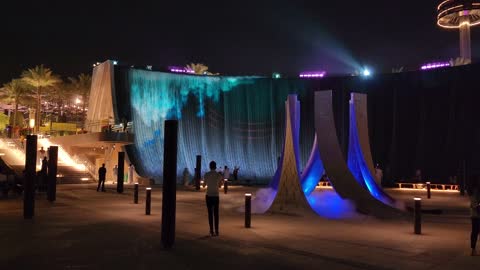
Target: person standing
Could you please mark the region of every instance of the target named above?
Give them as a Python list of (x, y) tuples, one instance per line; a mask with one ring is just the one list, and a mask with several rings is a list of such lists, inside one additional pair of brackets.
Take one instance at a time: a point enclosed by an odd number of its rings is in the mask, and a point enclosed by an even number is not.
[[(207, 186), (206, 195), (206, 203), (208, 212), (208, 216), (210, 231), (211, 236), (219, 236), (219, 192), (218, 190), (222, 180), (222, 175), (216, 172), (216, 161), (211, 161), (209, 165), (210, 171), (204, 175), (204, 180)], [(214, 222), (215, 227), (212, 226)], [(215, 233), (213, 232), (215, 228)]]
[(131, 164), (129, 166), (128, 178), (128, 182), (129, 184), (133, 184), (134, 182), (134, 166), (135, 165)]
[(476, 249), (476, 245), (480, 229), (480, 180), (479, 175), (475, 175), (469, 183), (468, 192), (470, 199), (471, 221), (472, 226), (471, 235), (471, 256), (477, 256)]
[(225, 165), (224, 167), (223, 176), (224, 180), (228, 181), (230, 176), (230, 172), (228, 166)]
[(114, 178), (112, 182), (114, 183), (112, 184), (115, 184), (117, 180), (118, 176), (118, 165), (115, 165), (113, 169), (113, 174)]
[(99, 179), (98, 183), (97, 192), (100, 190), (100, 186), (102, 192), (105, 192), (105, 186), (106, 172), (105, 164), (102, 164), (102, 168), (101, 166), (98, 171)]

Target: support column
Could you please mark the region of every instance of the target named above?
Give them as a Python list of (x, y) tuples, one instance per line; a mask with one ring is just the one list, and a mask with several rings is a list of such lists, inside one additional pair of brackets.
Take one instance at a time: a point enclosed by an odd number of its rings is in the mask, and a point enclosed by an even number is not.
[(201, 155), (197, 155), (196, 158), (195, 176), (195, 188), (197, 191), (200, 190), (200, 186), (201, 172)]
[(471, 62), (471, 46), (470, 27), (469, 18), (468, 14), (466, 15), (461, 17), (460, 20), (460, 57)]
[(58, 146), (50, 146), (48, 152), (48, 158), (49, 156), (48, 165), (48, 174), (47, 193), (47, 197), (48, 201), (53, 202), (56, 200), (56, 190), (57, 178), (58, 156)]
[(24, 182), (24, 219), (32, 219), (34, 216), (34, 204), (35, 200), (34, 195), (35, 190), (36, 170), (37, 146), (37, 135), (27, 135), (26, 146), (26, 150)]
[(119, 193), (123, 193), (124, 187), (124, 168), (125, 152), (119, 152), (118, 155), (118, 165), (117, 184), (117, 192)]
[(164, 144), (163, 173), (163, 185), (162, 208), (162, 219), (161, 238), (164, 248), (170, 248), (173, 246), (175, 239), (175, 226), (176, 204), (176, 192), (177, 160), (178, 126), (178, 120), (166, 120), (165, 123)]

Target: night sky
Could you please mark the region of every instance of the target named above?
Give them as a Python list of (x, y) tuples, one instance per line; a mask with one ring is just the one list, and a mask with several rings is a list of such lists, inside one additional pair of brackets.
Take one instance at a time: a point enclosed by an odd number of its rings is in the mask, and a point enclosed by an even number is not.
[[(436, 7), (439, 1), (417, 0), (389, 1), (325, 1), (316, 0), (198, 1), (165, 0), (147, 1), (50, 1), (18, 1), (1, 4), (0, 29), (1, 33), (0, 54), (0, 83), (20, 75), (22, 69), (43, 63), (62, 76), (71, 76), (83, 72), (91, 72), (92, 63), (112, 59), (138, 66), (152, 65), (157, 68), (172, 65), (182, 66), (191, 62), (205, 63), (214, 72), (231, 75), (255, 74), (266, 75), (275, 71), (294, 75), (303, 70), (325, 69), (330, 73), (350, 73), (362, 65), (369, 65), (377, 72), (389, 72), (394, 67), (415, 68), (426, 61), (445, 60), (458, 56), (458, 31), (442, 29), (436, 25)], [(480, 27), (472, 31), (472, 52), (475, 59), (480, 48)]]

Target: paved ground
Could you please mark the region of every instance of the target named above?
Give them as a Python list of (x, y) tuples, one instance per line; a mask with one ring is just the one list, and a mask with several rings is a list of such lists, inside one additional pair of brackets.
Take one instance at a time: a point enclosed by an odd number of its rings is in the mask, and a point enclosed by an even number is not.
[[(59, 187), (57, 203), (49, 204), (42, 195), (37, 198), (35, 219), (23, 220), (21, 198), (0, 199), (0, 269), (230, 269), (460, 269), (480, 269), (480, 257), (468, 257), (470, 223), (466, 207), (467, 201), (456, 193), (442, 193), (434, 192), (432, 200), (422, 200), (426, 209), (443, 209), (443, 214), (424, 216), (423, 235), (413, 235), (413, 226), (409, 221), (395, 220), (379, 220), (364, 216), (346, 220), (329, 220), (316, 216), (253, 215), (251, 229), (243, 229), (243, 214), (238, 209), (243, 205), (243, 195), (246, 191), (257, 192), (255, 188), (231, 187), (229, 194), (221, 196), (221, 220), (219, 237), (209, 237), (203, 193), (180, 189), (177, 194), (177, 230), (175, 247), (171, 250), (164, 250), (161, 245), (161, 188), (153, 188), (152, 216), (145, 216), (143, 191), (138, 205), (133, 204), (132, 191), (129, 186), (124, 194), (116, 194), (112, 185), (106, 193), (97, 193), (94, 185), (63, 185)], [(411, 204), (413, 196), (424, 196), (424, 192), (412, 191), (407, 192), (389, 191), (392, 195)]]

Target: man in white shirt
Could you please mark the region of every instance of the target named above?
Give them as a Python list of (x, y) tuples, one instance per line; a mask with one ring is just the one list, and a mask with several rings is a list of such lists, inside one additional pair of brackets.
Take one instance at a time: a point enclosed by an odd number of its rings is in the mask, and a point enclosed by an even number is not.
[[(218, 190), (222, 180), (222, 175), (216, 172), (216, 161), (211, 161), (209, 165), (210, 171), (204, 175), (204, 180), (207, 186), (206, 195), (206, 202), (208, 213), (209, 224), (210, 230), (210, 236), (219, 236), (219, 192)], [(215, 235), (213, 228), (213, 221), (215, 225)]]

